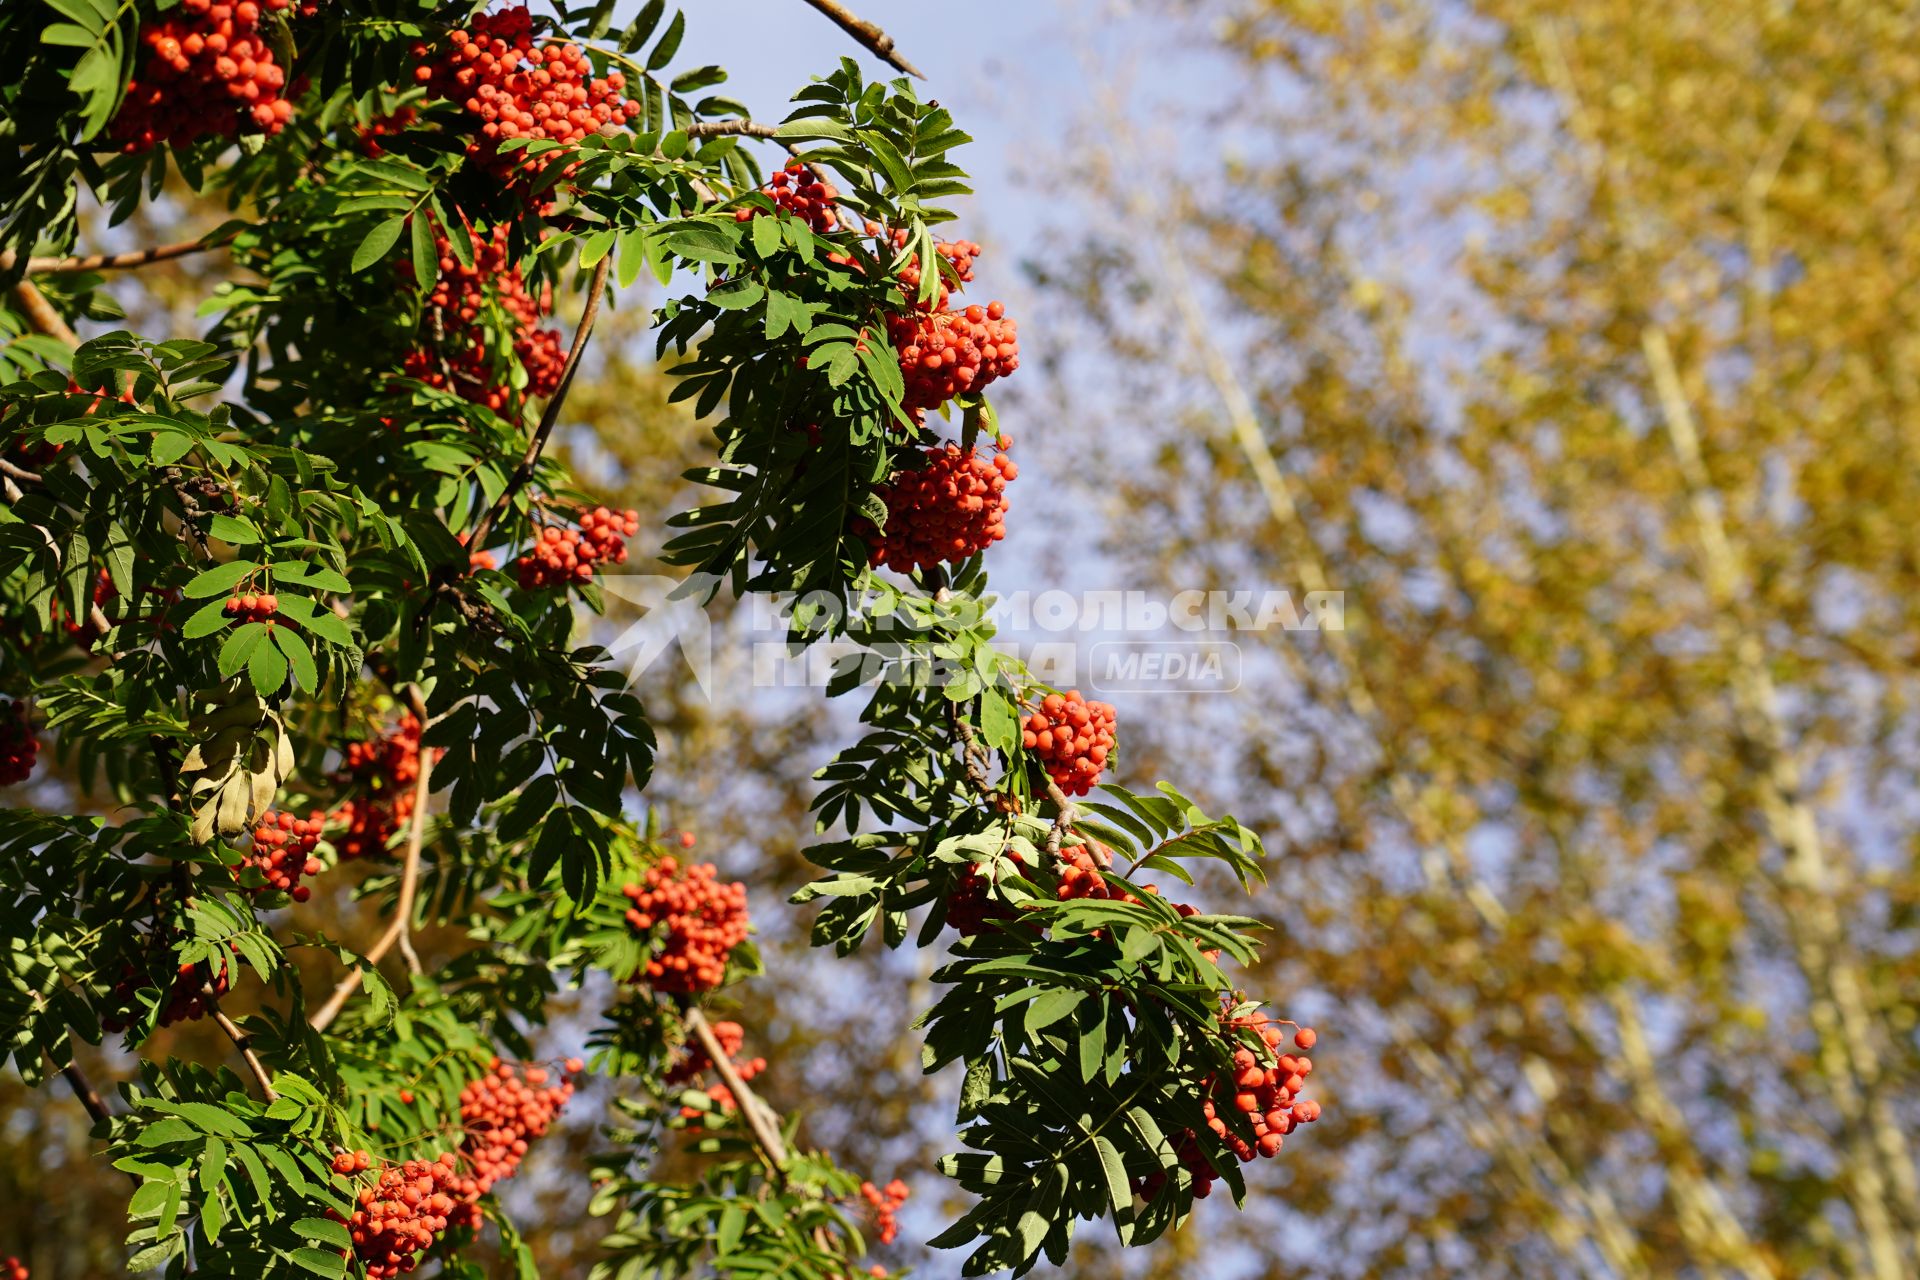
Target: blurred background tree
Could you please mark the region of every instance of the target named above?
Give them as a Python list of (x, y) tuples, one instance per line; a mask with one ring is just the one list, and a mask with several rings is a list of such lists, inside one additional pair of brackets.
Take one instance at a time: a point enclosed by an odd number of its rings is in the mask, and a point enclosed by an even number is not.
[[(1055, 393), (1023, 404), (1013, 544), (1109, 578), (1088, 585), (1344, 590), (1346, 632), (1245, 634), (1246, 682), (1238, 697), (1123, 701), (1122, 782), (1138, 784), (1172, 756), (1212, 765), (1202, 803), (1256, 820), (1271, 837), (1275, 972), (1255, 980), (1319, 1023), (1328, 1117), (1255, 1177), (1248, 1215), (1212, 1205), (1135, 1271), (1169, 1277), (1920, 1275), (1915, 1022), (1920, 630), (1920, 19), (1897, 5), (1197, 2), (1124, 11), (1143, 48), (1217, 69), (1203, 92), (1122, 60), (1085, 13), (1087, 109), (1044, 144), (1081, 164), (1080, 184), (1041, 187), (1063, 231), (1033, 258), (1043, 304), (1022, 328)], [(670, 662), (641, 685), (664, 745), (649, 797), (755, 893), (770, 965), (742, 1018), (773, 1065), (758, 1084), (856, 1168), (924, 1172), (949, 1142), (945, 1107), (903, 1046), (870, 1034), (922, 999), (902, 956), (811, 957), (798, 912), (765, 909), (805, 879), (807, 774), (846, 734), (810, 697), (696, 696)], [(81, 1162), (83, 1113), (0, 1081), (0, 1245), (48, 1276), (114, 1274), (121, 1186)], [(608, 329), (570, 403), (569, 461), (617, 504), (664, 512), (708, 441), (666, 398), (640, 343)], [(597, 1109), (584, 1098), (514, 1189), (548, 1275), (584, 1274), (598, 1225), (582, 1216), (586, 1188), (540, 1172), (578, 1167)], [(167, 308), (184, 334), (216, 264), (186, 259), (114, 283), (127, 308)], [(182, 205), (180, 226), (135, 228), (130, 244), (174, 241), (220, 220)], [(958, 1259), (917, 1248), (911, 1211), (897, 1258), (950, 1277)], [(62, 1223), (101, 1222), (99, 1257), (54, 1256), (78, 1237)], [(1094, 1243), (1068, 1271), (1118, 1274)]]
[(1273, 902), (1285, 989), (1320, 990), (1331, 1123), (1285, 1168), (1290, 1230), (1214, 1218), (1204, 1229), (1272, 1259), (1251, 1274), (1910, 1276), (1920, 1272), (1915, 1164), (1915, 719), (1920, 493), (1916, 304), (1920, 299), (1920, 29), (1911, 10), (1874, 4), (1302, 3), (1192, 5), (1162, 18), (1217, 46), (1237, 72), (1230, 111), (1132, 127), (1127, 103), (1104, 104), (1086, 132), (1109, 233), (1063, 243), (1046, 264), (1051, 349), (1095, 353), (1060, 371), (1061, 387), (1106, 386), (1106, 419), (1074, 397), (1076, 430), (1134, 444), (1078, 457), (1088, 493), (1117, 516), (1109, 553), (1170, 586), (1287, 584), (1345, 590), (1347, 631), (1322, 637), (1247, 635), (1274, 663), (1258, 687), (1168, 731), (1165, 750), (1213, 750), (1234, 811), (1258, 808), (1290, 837)]

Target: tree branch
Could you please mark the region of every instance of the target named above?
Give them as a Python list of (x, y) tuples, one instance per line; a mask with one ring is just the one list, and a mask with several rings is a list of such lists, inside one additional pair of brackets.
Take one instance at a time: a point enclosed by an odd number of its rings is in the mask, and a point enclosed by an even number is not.
[(733, 1096), (754, 1140), (770, 1163), (778, 1181), (785, 1183), (788, 1153), (773, 1114), (742, 1079), (701, 1010), (695, 1005), (685, 1010), (684, 1021), (699, 1041), (725, 1086)]
[(700, 121), (689, 125), (684, 131), (690, 138), (700, 139), (724, 136), (744, 136), (763, 139), (772, 139), (778, 136), (778, 127), (748, 120)]
[[(315, 1031), (323, 1031), (335, 1020), (360, 983), (361, 971), (367, 966), (377, 964), (397, 943), (411, 973), (418, 975), (423, 970), (411, 943), (411, 917), (417, 897), (420, 861), (423, 848), (433, 755), (423, 744), (419, 754), (414, 799), (395, 915), (388, 927), (365, 954), (336, 985), (325, 1004), (308, 1020)], [(416, 687), (409, 686), (407, 694), (415, 716), (425, 731), (428, 721), (424, 700)]]
[[(106, 270), (133, 269), (222, 247), (232, 242), (238, 232), (230, 230), (212, 239), (199, 239), (168, 244), (130, 252), (63, 257), (28, 258), (25, 269), (28, 274), (72, 274)], [(12, 254), (0, 263), (0, 270), (12, 265)]]
[(205, 984), (201, 993), (211, 1018), (219, 1028), (233, 1043), (260, 1087), (264, 1100), (271, 1105), (280, 1096), (273, 1087), (270, 1074), (252, 1048), (250, 1037), (220, 1009), (213, 986), (210, 982)]
[(111, 1120), (111, 1114), (101, 1097), (86, 1078), (77, 1063), (70, 1063), (60, 1071), (76, 1096), (95, 1122), (103, 1123)]
[(15, 295), (31, 323), (38, 332), (74, 347), (80, 346), (80, 339), (48, 301), (42, 292), (28, 280), (21, 280), (14, 287)]
[(609, 252), (595, 267), (581, 321), (577, 329), (558, 385), (548, 401), (537, 429), (520, 463), (500, 495), (474, 528), (466, 544), (477, 552), (485, 547), (486, 539), (519, 492), (529, 481), (558, 419), (594, 325), (614, 256)]
[(947, 712), (950, 725), (959, 744), (961, 758), (967, 779), (983, 798), (992, 799), (996, 794), (985, 768), (984, 753), (979, 747), (972, 727), (961, 713), (957, 703), (947, 701)]
[(20, 467), (4, 459), (0, 459), (0, 475), (24, 483), (36, 484), (43, 483), (43, 478), (40, 474)]
[(1056, 807), (1057, 813), (1046, 840), (1046, 848), (1051, 859), (1058, 859), (1062, 837), (1077, 815), (1077, 807), (1074, 803), (1049, 776), (1046, 783), (1047, 795)]
[(920, 79), (926, 79), (924, 74), (895, 50), (895, 40), (876, 24), (859, 18), (836, 0), (806, 0), (810, 5), (826, 16), (869, 51), (896, 68)]

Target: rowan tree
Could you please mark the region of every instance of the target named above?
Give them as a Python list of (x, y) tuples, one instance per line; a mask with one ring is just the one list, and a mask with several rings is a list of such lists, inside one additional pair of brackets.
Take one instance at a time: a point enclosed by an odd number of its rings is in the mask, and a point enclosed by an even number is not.
[[(940, 998), (918, 1022), (927, 1072), (953, 1068), (960, 1150), (941, 1165), (973, 1202), (932, 1244), (969, 1247), (967, 1274), (1063, 1259), (1078, 1221), (1110, 1219), (1124, 1244), (1150, 1243), (1220, 1182), (1244, 1197), (1242, 1162), (1273, 1155), (1320, 1107), (1304, 1096), (1314, 1035), (1250, 1000), (1221, 965), (1253, 961), (1256, 922), (1176, 900), (1191, 859), (1221, 862), (1244, 887), (1261, 878), (1259, 837), (1165, 785), (1142, 795), (1100, 780), (1126, 739), (1111, 707), (1043, 684), (992, 641), (982, 559), (1019, 496), (987, 385), (1018, 372), (1021, 334), (1000, 302), (971, 300), (978, 245), (935, 238), (966, 178), (949, 157), (968, 137), (906, 78), (869, 83), (850, 59), (798, 88), (787, 120), (763, 124), (716, 92), (725, 72), (682, 56), (683, 17), (654, 0), (622, 31), (608, 3), (544, 13), (417, 0), (21, 1), (0, 7), (0, 243), (6, 280), (0, 535), (0, 779), (39, 803), (0, 814), (0, 911), (10, 957), (0, 1016), (13, 1068), (34, 1085), (62, 1075), (93, 1117), (98, 1156), (129, 1178), (130, 1270), (258, 1276), (479, 1272), (462, 1252), (488, 1230), (524, 1276), (538, 1271), (497, 1193), (591, 1075), (616, 1098), (588, 1179), (610, 1230), (595, 1275), (887, 1275), (866, 1242), (892, 1243), (905, 1184), (838, 1168), (754, 1095), (753, 1028), (710, 1016), (759, 972), (747, 896), (645, 801), (655, 735), (614, 653), (577, 637), (650, 513), (592, 503), (550, 450), (601, 311), (639, 303), (682, 402), (713, 425), (704, 504), (666, 520), (688, 593), (775, 596), (792, 644), (852, 647), (825, 693), (864, 696), (865, 736), (820, 770), (811, 929), (818, 945), (941, 948)], [(190, 334), (116, 330), (102, 274), (202, 252), (230, 262)], [(80, 255), (81, 191), (121, 224), (173, 184), (227, 204), (229, 221), (196, 242)], [(373, 936), (341, 936), (309, 904), (343, 882), (380, 918)], [(231, 1052), (196, 1061), (156, 1031), (207, 1020)], [(578, 1044), (550, 1015), (589, 990), (613, 992)], [(78, 1051), (111, 1041), (132, 1067), (110, 1086), (82, 1072)], [(454, 960), (424, 965), (416, 933), (462, 934)], [(892, 42), (834, 5), (822, 5), (877, 54)]]

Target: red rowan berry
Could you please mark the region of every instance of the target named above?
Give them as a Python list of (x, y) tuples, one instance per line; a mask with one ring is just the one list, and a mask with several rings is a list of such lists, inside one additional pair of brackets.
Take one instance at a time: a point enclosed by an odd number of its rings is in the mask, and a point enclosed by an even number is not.
[(560, 1110), (573, 1095), (575, 1086), (568, 1078), (549, 1084), (546, 1070), (536, 1067), (522, 1068), (494, 1059), (486, 1073), (468, 1085), (461, 1093), (461, 1122), (466, 1134), (460, 1152), (462, 1168), (458, 1183), (457, 1207), (450, 1216), (455, 1225), (479, 1226), (478, 1200), (498, 1182), (514, 1176), (527, 1152), (529, 1139), (545, 1135)]
[(8, 1255), (4, 1260), (4, 1264), (0, 1266), (0, 1280), (30, 1280), (29, 1268), (16, 1257)]
[(663, 925), (665, 938), (636, 977), (662, 992), (693, 994), (717, 987), (723, 981), (729, 953), (749, 937), (745, 884), (717, 882), (713, 864), (682, 865), (673, 856), (664, 856), (647, 869), (643, 883), (625, 885), (622, 892), (634, 903), (624, 917), (637, 933), (650, 934)]
[(629, 555), (625, 539), (639, 532), (638, 513), (632, 509), (616, 513), (602, 506), (580, 513), (578, 531), (552, 526), (540, 527), (532, 549), (517, 560), (516, 569), (522, 589), (542, 589), (589, 581), (599, 565), (624, 563)]
[(281, 96), (286, 74), (275, 62), (272, 46), (259, 29), (260, 9), (285, 9), (289, 0), (263, 0), (263, 6), (248, 2), (235, 6), (182, 3), (176, 11), (143, 27), (139, 39), (147, 54), (129, 82), (112, 127), (113, 140), (131, 154), (162, 144), (186, 145), (205, 137), (232, 137), (248, 127), (270, 136), (281, 131), (292, 115), (292, 104)]
[[(1222, 1019), (1228, 1033), (1241, 1042), (1234, 1055), (1234, 1072), (1208, 1080), (1209, 1097), (1201, 1106), (1209, 1130), (1243, 1162), (1279, 1154), (1285, 1137), (1299, 1125), (1318, 1120), (1322, 1109), (1316, 1101), (1297, 1098), (1311, 1067), (1310, 1061), (1280, 1052), (1283, 1024), (1259, 1011)], [(1194, 1195), (1205, 1198), (1217, 1176), (1201, 1151), (1192, 1129), (1176, 1134), (1173, 1146), (1194, 1181)], [(1233, 1107), (1247, 1117), (1256, 1139), (1248, 1144), (1218, 1114), (1221, 1099), (1230, 1098)], [(1154, 1174), (1138, 1185), (1142, 1194), (1151, 1197), (1165, 1184), (1165, 1174)], [(1256, 1035), (1262, 1048), (1258, 1053), (1244, 1042), (1246, 1034)]]
[[(775, 172), (760, 192), (775, 203), (779, 212), (791, 215), (806, 223), (816, 234), (831, 234), (840, 229), (835, 204), (839, 193), (831, 183), (814, 174), (804, 162), (794, 158), (782, 169)], [(736, 221), (745, 222), (766, 210), (751, 206), (735, 210)]]
[(1064, 695), (1048, 694), (1023, 725), (1023, 746), (1035, 754), (1053, 782), (1067, 795), (1086, 795), (1098, 779), (1116, 745), (1114, 707), (1104, 702), (1084, 700), (1076, 689)]
[(277, 596), (270, 594), (247, 593), (230, 597), (223, 606), (223, 613), (242, 622), (266, 622), (278, 612)]
[(433, 335), (405, 356), (402, 370), (408, 376), (500, 412), (516, 394), (494, 365), (486, 309), (490, 302), (504, 312), (513, 327), (513, 354), (527, 374), (526, 396), (549, 397), (556, 390), (566, 361), (558, 331), (540, 327), (540, 321), (552, 312), (550, 288), (534, 295), (509, 253), (509, 229), (502, 224), (486, 235), (472, 235), (474, 263), (468, 267), (455, 255), (448, 237), (436, 228), (435, 241), (440, 271), (423, 313), (422, 334)]
[(324, 827), (322, 815), (316, 809), (305, 819), (295, 818), (291, 813), (271, 812), (265, 814), (253, 832), (252, 847), (235, 871), (251, 866), (260, 871), (267, 883), (249, 890), (254, 893), (275, 889), (287, 892), (297, 901), (306, 902), (311, 891), (299, 882), (300, 877), (318, 874), (323, 865), (313, 853)]
[(37, 761), (38, 744), (27, 718), (25, 705), (17, 701), (0, 702), (0, 786), (12, 785), (24, 781), (31, 773)]
[[(730, 1021), (717, 1021), (711, 1024), (714, 1036), (735, 1071), (742, 1081), (749, 1081), (765, 1070), (767, 1063), (763, 1057), (745, 1058), (739, 1056), (744, 1044), (744, 1031), (740, 1024)], [(698, 1041), (689, 1041), (662, 1077), (668, 1087), (694, 1083), (715, 1068), (713, 1060)], [(716, 1082), (707, 1087), (706, 1092), (717, 1110), (723, 1113), (731, 1113), (737, 1106), (733, 1093), (725, 1084)], [(702, 1114), (698, 1107), (682, 1106), (679, 1114), (686, 1119), (693, 1119)]]
[[(992, 927), (994, 922), (1011, 918), (1014, 913), (1012, 907), (993, 895), (991, 882), (981, 871), (982, 864), (969, 862), (946, 899), (946, 924), (964, 937), (973, 937)], [(1018, 853), (1010, 850), (1009, 855), (1016, 866), (1024, 870), (1024, 861)]]
[[(360, 1187), (356, 1207), (349, 1218), (329, 1208), (328, 1216), (348, 1226), (352, 1255), (360, 1260), (370, 1280), (384, 1280), (416, 1269), (419, 1256), (449, 1224), (450, 1217), (460, 1206), (454, 1194), (459, 1184), (455, 1155), (446, 1152), (434, 1161), (409, 1160), (402, 1163), (383, 1165), (370, 1186)], [(355, 1153), (356, 1169), (365, 1169), (364, 1153)]]
[(641, 105), (622, 96), (626, 80), (618, 71), (597, 78), (586, 52), (577, 44), (552, 41), (537, 45), (528, 8), (517, 6), (473, 17), (469, 28), (452, 31), (444, 48), (415, 44), (416, 80), (432, 95), (463, 106), (475, 128), (467, 135), (466, 152), (471, 159), (502, 180), (533, 178), (555, 160), (552, 152), (535, 155), (498, 151), (500, 142), (516, 138), (554, 141), (570, 147), (606, 126), (625, 123), (640, 114)]
[(927, 450), (923, 467), (899, 472), (876, 492), (888, 509), (886, 529), (879, 529), (863, 517), (856, 518), (853, 528), (870, 546), (870, 563), (905, 573), (943, 562), (957, 562), (982, 551), (1005, 537), (1005, 518), (1009, 503), (1004, 491), (1019, 471), (1003, 450), (989, 457), (951, 445)]
[(896, 348), (906, 386), (902, 404), (909, 414), (935, 408), (957, 395), (978, 391), (1019, 368), (1016, 322), (1005, 317), (1003, 304), (995, 301), (984, 307), (973, 305), (961, 311), (919, 309), (887, 318), (890, 339)]
[[(376, 739), (346, 743), (343, 753), (343, 780), (364, 789), (365, 795), (344, 801), (332, 815), (347, 826), (347, 832), (334, 843), (342, 861), (381, 854), (392, 834), (411, 819), (414, 806), (414, 784), (419, 776), (420, 724), (411, 713), (403, 713), (394, 732)], [(445, 750), (436, 749), (436, 761)]]
[(910, 1188), (899, 1179), (894, 1179), (882, 1190), (869, 1181), (863, 1181), (859, 1189), (860, 1194), (874, 1212), (876, 1229), (876, 1234), (883, 1245), (892, 1243), (899, 1233), (895, 1218), (896, 1210), (910, 1197)]
[[(226, 993), (230, 985), (230, 970), (227, 957), (220, 956), (215, 970), (212, 963), (180, 963), (160, 1013), (159, 1025), (163, 1027), (179, 1022), (197, 1020), (208, 1012), (205, 989), (210, 986), (216, 998)], [(130, 962), (107, 998), (114, 1011), (101, 1019), (102, 1028), (114, 1032), (124, 1031), (133, 1024), (137, 991), (146, 984), (146, 975)], [(163, 937), (156, 937), (155, 942), (165, 941)]]

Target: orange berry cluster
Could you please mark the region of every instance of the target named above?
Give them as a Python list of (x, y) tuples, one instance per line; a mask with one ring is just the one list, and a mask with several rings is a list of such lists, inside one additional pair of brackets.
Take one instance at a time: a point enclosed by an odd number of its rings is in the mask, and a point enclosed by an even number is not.
[(364, 126), (355, 126), (355, 133), (365, 154), (371, 157), (378, 157), (385, 154), (385, 149), (379, 141), (380, 137), (397, 136), (413, 125), (418, 117), (418, 110), (412, 106), (403, 106), (386, 115), (375, 118)]
[(897, 1236), (898, 1229), (895, 1217), (898, 1208), (909, 1198), (910, 1189), (902, 1180), (894, 1179), (883, 1189), (877, 1187), (870, 1181), (863, 1181), (859, 1189), (861, 1195), (874, 1211), (877, 1236), (883, 1245), (892, 1243)]
[(1097, 781), (1115, 746), (1115, 709), (1108, 703), (1084, 700), (1078, 690), (1063, 695), (1053, 693), (1044, 698), (1038, 710), (1029, 715), (1023, 726), (1023, 746), (1036, 754), (1052, 781), (1067, 795), (1086, 795)]
[(640, 103), (622, 98), (625, 80), (618, 71), (598, 79), (584, 50), (574, 43), (535, 45), (528, 8), (518, 6), (475, 16), (469, 29), (456, 29), (449, 35), (450, 49), (436, 50), (425, 44), (414, 45), (415, 78), (434, 95), (457, 103), (480, 122), (479, 131), (467, 140), (467, 155), (502, 179), (512, 178), (517, 171), (538, 172), (553, 160), (552, 154), (533, 157), (497, 152), (500, 142), (520, 138), (575, 144), (607, 125), (631, 120), (641, 112)]
[[(779, 210), (802, 220), (817, 234), (831, 234), (839, 229), (835, 203), (839, 193), (835, 187), (817, 176), (801, 160), (795, 159), (773, 174), (761, 192), (775, 203)], [(750, 206), (735, 211), (736, 221), (745, 222), (765, 210)]]
[(147, 51), (147, 60), (131, 80), (113, 126), (113, 138), (127, 153), (139, 153), (162, 143), (185, 145), (207, 136), (232, 137), (249, 123), (267, 135), (277, 134), (292, 116), (292, 104), (280, 96), (286, 78), (260, 28), (262, 12), (287, 8), (288, 0), (238, 0), (238, 4), (210, 0), (182, 0), (176, 11), (142, 29), (140, 41)]
[(411, 819), (414, 805), (413, 787), (419, 775), (420, 723), (410, 712), (403, 714), (394, 733), (373, 740), (348, 743), (344, 752), (344, 769), (349, 781), (366, 787), (370, 794), (343, 802), (335, 814), (349, 829), (334, 845), (343, 861), (382, 853), (392, 833)]
[(223, 611), (226, 615), (244, 622), (263, 622), (272, 627), (271, 619), (278, 611), (277, 597), (272, 594), (249, 594), (232, 596), (225, 603)]
[[(1298, 1053), (1283, 1051), (1284, 1027), (1292, 1025), (1256, 1012), (1227, 1021), (1229, 1031), (1256, 1033), (1265, 1049), (1259, 1053), (1243, 1043), (1235, 1052), (1232, 1074), (1209, 1081), (1210, 1096), (1202, 1105), (1208, 1128), (1245, 1164), (1257, 1158), (1277, 1156), (1287, 1135), (1300, 1125), (1317, 1121), (1322, 1111), (1319, 1103), (1301, 1096), (1313, 1063), (1305, 1054), (1318, 1040), (1312, 1028), (1298, 1028), (1293, 1040)], [(1206, 1197), (1216, 1176), (1189, 1131), (1180, 1135), (1175, 1144), (1181, 1159), (1195, 1180), (1195, 1195)], [(1251, 1143), (1233, 1131), (1219, 1112), (1225, 1106), (1246, 1116), (1256, 1137)], [(1161, 1173), (1144, 1181), (1142, 1194), (1153, 1196), (1165, 1178)]]
[(984, 305), (970, 305), (962, 310), (920, 309), (887, 318), (889, 336), (897, 352), (905, 384), (904, 407), (910, 414), (935, 408), (957, 395), (981, 390), (990, 383), (1015, 371), (1019, 367), (1016, 322), (1006, 317), (1003, 304), (997, 301)]
[[(991, 883), (981, 871), (981, 863), (969, 863), (947, 897), (945, 911), (945, 922), (963, 937), (976, 936), (990, 927), (993, 922), (1010, 918), (1013, 913), (1008, 904), (992, 895)], [(1024, 866), (1024, 861), (1017, 852), (1009, 851), (1013, 861)]]
[(724, 978), (728, 954), (750, 934), (744, 883), (720, 884), (712, 864), (682, 864), (670, 854), (661, 858), (647, 870), (643, 884), (627, 884), (622, 891), (633, 903), (624, 916), (636, 933), (650, 933), (659, 925), (665, 928), (665, 941), (643, 967), (644, 979), (660, 992), (694, 994), (718, 987)]
[(880, 530), (863, 517), (856, 519), (853, 530), (869, 543), (870, 563), (903, 572), (966, 559), (1005, 537), (1006, 487), (1018, 474), (1017, 466), (1005, 453), (1012, 441), (1000, 436), (995, 453), (989, 457), (951, 444), (926, 450), (924, 467), (898, 473), (876, 492), (888, 510), (887, 528)]
[[(358, 1206), (348, 1219), (329, 1209), (328, 1216), (347, 1225), (354, 1255), (364, 1267), (368, 1280), (381, 1280), (415, 1270), (420, 1255), (449, 1224), (449, 1218), (458, 1206), (453, 1193), (457, 1180), (456, 1157), (445, 1152), (434, 1161), (413, 1160), (383, 1165), (373, 1183), (358, 1190)], [(365, 1170), (369, 1163), (365, 1151), (335, 1157), (334, 1171), (348, 1173)]]
[(524, 395), (545, 398), (556, 391), (565, 366), (565, 356), (559, 332), (539, 326), (552, 309), (551, 287), (536, 295), (527, 288), (521, 270), (512, 260), (508, 246), (508, 228), (502, 225), (486, 237), (476, 237), (473, 267), (462, 264), (445, 235), (435, 231), (439, 274), (426, 305), (423, 330), (435, 337), (407, 354), (402, 367), (408, 376), (499, 412), (510, 403), (514, 392), (493, 367), (484, 312), (489, 296), (513, 323), (513, 354), (528, 375)]
[(541, 529), (530, 552), (519, 557), (515, 565), (522, 589), (543, 589), (590, 581), (598, 565), (624, 563), (629, 555), (625, 540), (639, 531), (638, 512), (630, 509), (618, 512), (600, 506), (580, 514), (578, 531), (548, 525)]
[[(160, 1014), (159, 1025), (163, 1027), (179, 1022), (197, 1020), (208, 1012), (205, 989), (208, 985), (203, 963), (181, 963)], [(123, 977), (115, 984), (107, 999), (118, 1011), (102, 1018), (101, 1024), (108, 1032), (122, 1032), (133, 1024), (136, 994), (146, 980), (145, 974), (129, 963)], [(230, 987), (230, 971), (227, 958), (222, 956), (210, 985), (215, 997), (225, 994)]]
[[(711, 1024), (714, 1035), (737, 1074), (744, 1081), (750, 1080), (765, 1070), (767, 1063), (763, 1057), (745, 1058), (739, 1056), (744, 1045), (744, 1030), (740, 1024), (732, 1021), (718, 1021)], [(663, 1084), (677, 1086), (691, 1083), (715, 1068), (712, 1058), (697, 1041), (689, 1041), (681, 1054), (663, 1076)], [(738, 1105), (729, 1087), (720, 1081), (707, 1086), (705, 1091), (718, 1110), (724, 1113), (733, 1111)], [(681, 1118), (692, 1119), (702, 1114), (698, 1108), (683, 1106), (680, 1110)]]
[(27, 720), (26, 709), (22, 703), (9, 701), (0, 705), (0, 786), (12, 785), (24, 781), (31, 773), (37, 761), (38, 743)]
[[(480, 1220), (477, 1201), (498, 1182), (514, 1176), (528, 1151), (530, 1139), (544, 1135), (576, 1089), (570, 1077), (549, 1084), (549, 1073), (542, 1067), (519, 1068), (495, 1058), (487, 1073), (465, 1087), (460, 1095), (461, 1119), (465, 1135), (460, 1155), (469, 1176), (462, 1181), (460, 1203), (452, 1216), (456, 1224), (478, 1227)], [(578, 1059), (569, 1059), (565, 1067), (570, 1074), (585, 1068)]]
[[(962, 241), (935, 241), (935, 253), (953, 267), (956, 279), (963, 285), (973, 280), (973, 263), (983, 250), (976, 242)], [(916, 256), (904, 263), (897, 272), (897, 276), (910, 301), (916, 298), (922, 281), (921, 260)], [(930, 307), (937, 310), (946, 306), (950, 292), (943, 273)], [(906, 248), (908, 238), (905, 229), (893, 232), (892, 245), (897, 252)]]
[[(50, 618), (67, 632), (75, 644), (83, 648), (90, 648), (93, 642), (99, 638), (99, 633), (93, 622), (90, 612), (77, 619), (68, 617), (61, 601), (57, 599), (50, 605)], [(101, 569), (97, 573), (92, 593), (92, 603), (96, 606), (103, 606), (119, 596), (107, 570)]]
[(0, 1264), (0, 1280), (30, 1280), (29, 1268), (18, 1258), (10, 1255), (4, 1259), (4, 1264)]
[(253, 847), (236, 870), (249, 866), (259, 870), (268, 882), (253, 892), (275, 889), (288, 892), (296, 902), (306, 902), (310, 896), (310, 888), (297, 883), (302, 875), (316, 875), (323, 869), (320, 860), (312, 854), (324, 829), (322, 815), (316, 810), (305, 820), (286, 812), (268, 812), (253, 832)]

